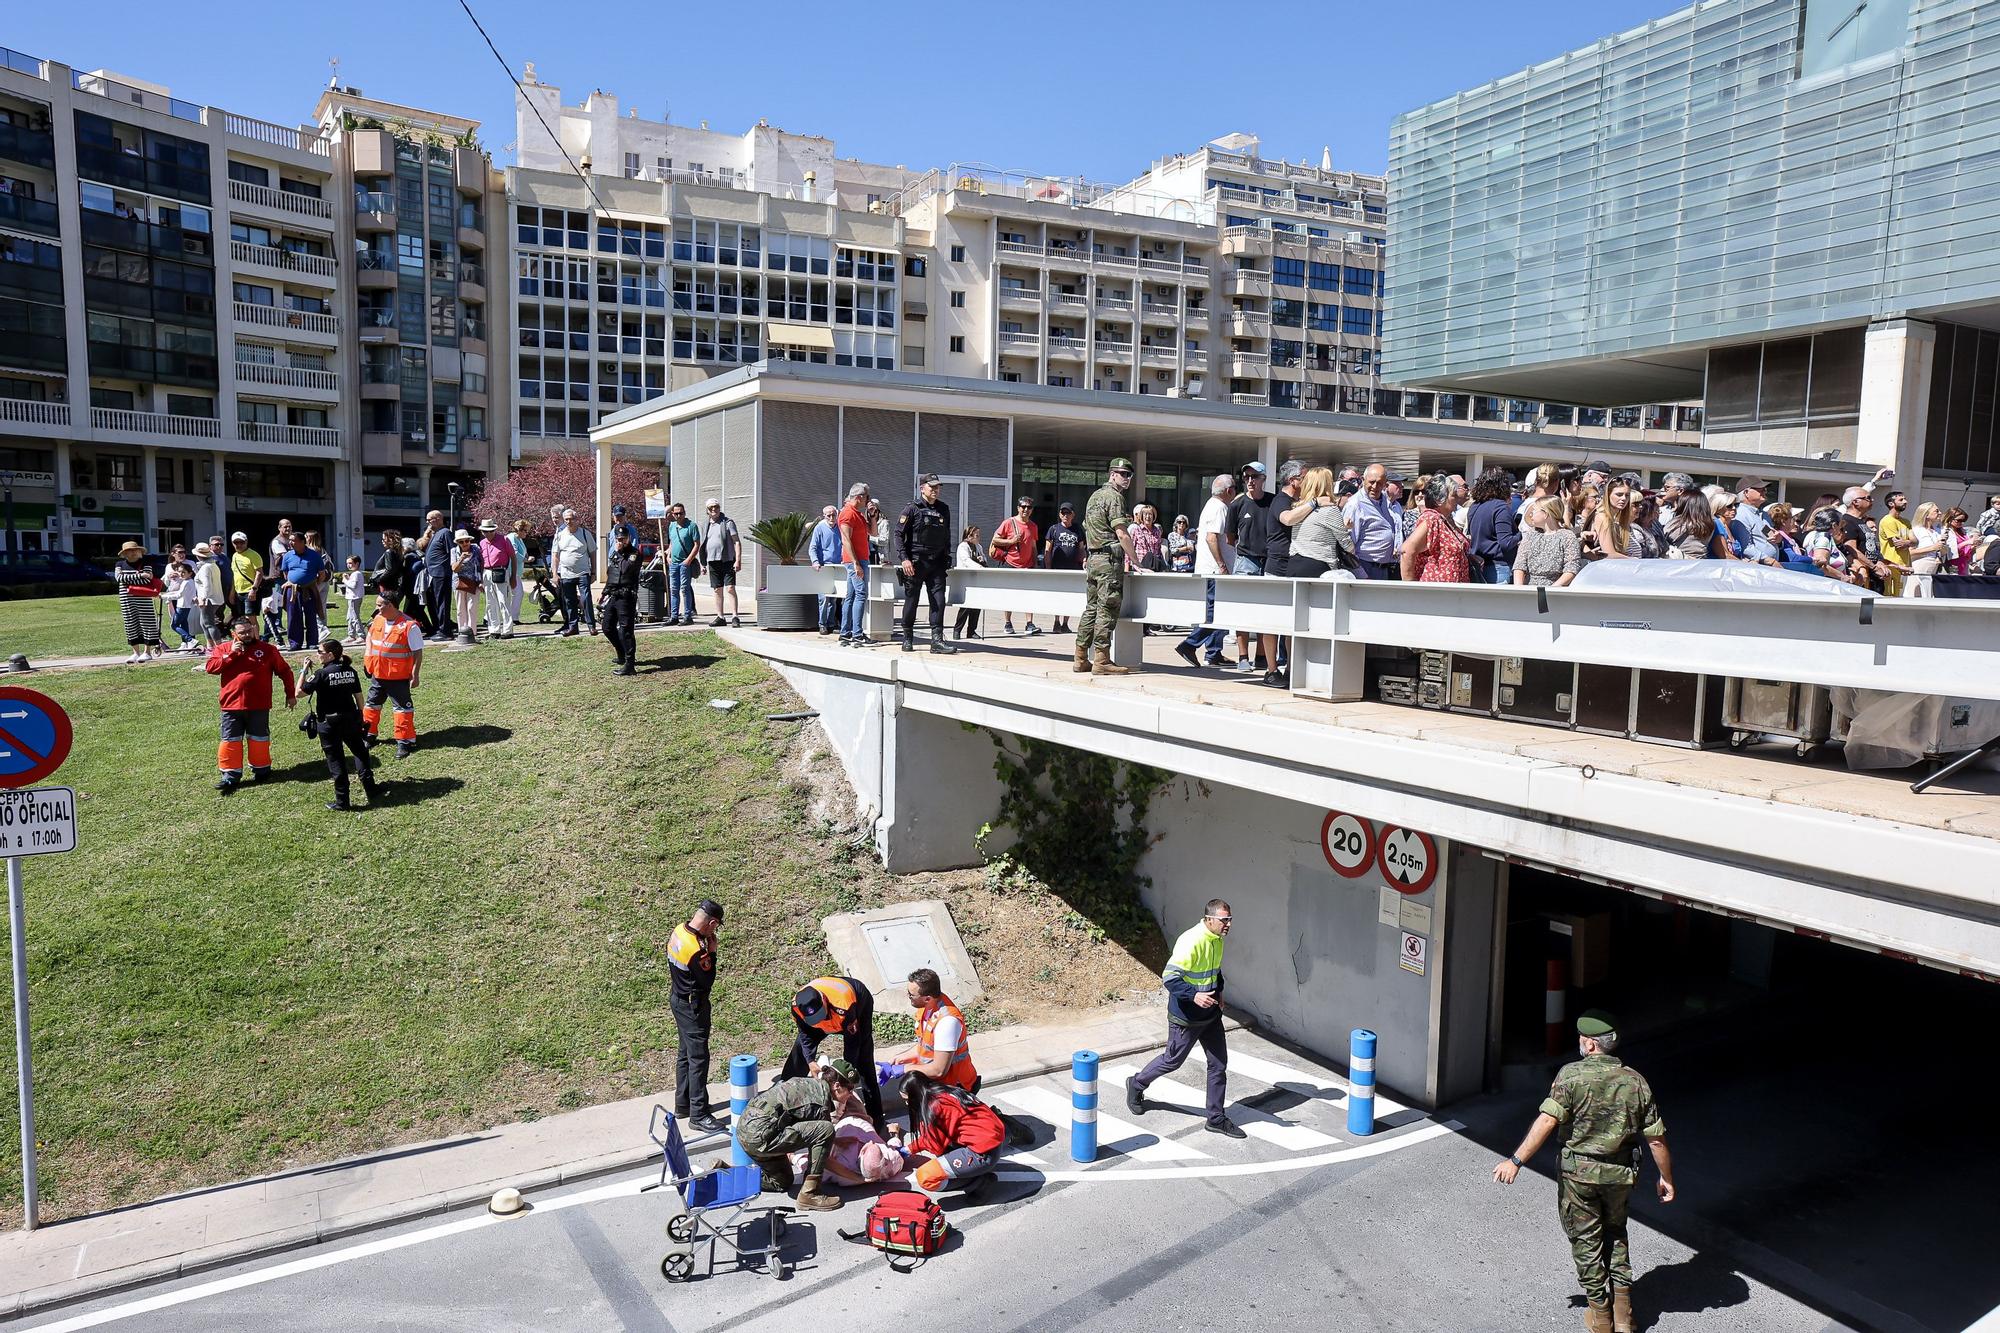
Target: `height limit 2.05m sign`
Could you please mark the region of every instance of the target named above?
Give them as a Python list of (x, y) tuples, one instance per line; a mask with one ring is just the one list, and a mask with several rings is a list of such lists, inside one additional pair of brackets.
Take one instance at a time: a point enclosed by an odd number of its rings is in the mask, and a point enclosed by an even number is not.
[(1429, 835), (1395, 826), (1385, 826), (1380, 835), (1377, 856), (1380, 871), (1389, 884), (1399, 892), (1410, 895), (1422, 894), (1436, 879), (1439, 857), (1435, 842)]

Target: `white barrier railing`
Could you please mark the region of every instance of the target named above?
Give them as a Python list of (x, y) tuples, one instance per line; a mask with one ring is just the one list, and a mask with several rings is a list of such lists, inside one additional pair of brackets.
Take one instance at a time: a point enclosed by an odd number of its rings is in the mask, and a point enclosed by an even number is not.
[[(1801, 682), (1943, 696), (2000, 699), (2000, 602), (1715, 593), (1696, 595), (1585, 588), (1539, 589), (1477, 585), (1217, 577), (1213, 616), (1206, 614), (1207, 579), (1181, 574), (1129, 574), (1112, 653), (1118, 662), (1137, 663), (1141, 625), (1212, 625), (1228, 631), (1291, 637), (1294, 693), (1332, 699), (1360, 698), (1365, 647), (1372, 645)], [(947, 598), (953, 606), (1075, 618), (1085, 607), (1082, 571), (997, 568), (951, 570)], [(846, 585), (842, 569), (792, 566), (766, 569), (768, 590), (840, 596)], [(890, 633), (901, 602), (896, 568), (876, 564), (870, 570), (868, 629), (877, 636)]]

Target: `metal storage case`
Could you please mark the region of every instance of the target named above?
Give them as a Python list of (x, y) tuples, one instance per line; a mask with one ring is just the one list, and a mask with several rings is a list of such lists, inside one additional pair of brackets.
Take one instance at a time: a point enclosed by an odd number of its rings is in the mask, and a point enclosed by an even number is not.
[(1498, 660), (1491, 657), (1454, 653), (1449, 655), (1447, 670), (1446, 706), (1450, 711), (1493, 716), (1495, 711)]
[(1728, 737), (1722, 720), (1723, 692), (1713, 679), (1696, 674), (1642, 668), (1608, 667), (1585, 664), (1579, 667), (1575, 700), (1575, 719), (1578, 730), (1693, 748), (1721, 745)]
[(1827, 687), (1794, 682), (1729, 677), (1724, 688), (1723, 726), (1730, 731), (1729, 744), (1738, 748), (1759, 735), (1783, 735), (1798, 740), (1797, 752), (1801, 758), (1829, 739), (1832, 721), (1831, 692)]
[(1635, 672), (1633, 668), (1604, 666), (1595, 664), (1578, 664), (1574, 701), (1574, 724), (1578, 730), (1621, 737), (1629, 735), (1631, 729)]
[(1425, 650), (1420, 654), (1417, 682), (1417, 702), (1423, 707), (1440, 708), (1446, 707), (1449, 696), (1449, 684), (1450, 654), (1442, 651)]
[(1497, 699), (1497, 715), (1506, 719), (1569, 727), (1574, 722), (1577, 667), (1572, 663), (1510, 657), (1500, 659)]

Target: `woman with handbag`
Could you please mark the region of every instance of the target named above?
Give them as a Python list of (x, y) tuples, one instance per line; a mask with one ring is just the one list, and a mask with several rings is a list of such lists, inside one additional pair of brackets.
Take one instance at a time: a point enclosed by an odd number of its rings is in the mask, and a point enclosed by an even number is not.
[(454, 532), (454, 548), (449, 556), (453, 582), (454, 618), (461, 630), (467, 633), (476, 633), (477, 591), (480, 583), (481, 563), (472, 535), (462, 528)]

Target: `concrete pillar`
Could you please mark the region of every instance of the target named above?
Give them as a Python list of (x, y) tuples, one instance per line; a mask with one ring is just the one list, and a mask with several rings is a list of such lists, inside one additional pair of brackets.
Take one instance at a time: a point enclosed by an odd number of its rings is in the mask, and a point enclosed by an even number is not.
[(58, 525), (55, 538), (57, 550), (72, 551), (73, 547), (68, 518), (67, 498), (72, 490), (72, 474), (71, 441), (58, 439), (55, 444), (55, 490), (57, 498), (56, 514)]
[(1135, 478), (1135, 486), (1128, 505), (1129, 509), (1146, 502), (1146, 483), (1149, 453), (1145, 446), (1132, 449), (1130, 456), (1134, 464)]
[(221, 534), (226, 542), (229, 534), (226, 513), (226, 454), (220, 450), (212, 452), (212, 489), (214, 533)]
[(606, 440), (595, 443), (595, 489), (596, 497), (593, 530), (596, 549), (594, 553), (595, 569), (601, 575), (606, 566), (607, 554), (606, 542), (611, 520), (612, 455), (610, 442)]
[(158, 490), (156, 473), (158, 446), (148, 446), (142, 447), (142, 499), (143, 525), (141, 543), (151, 552), (159, 538)]
[(431, 484), (432, 465), (427, 464), (418, 464), (415, 469), (418, 475), (420, 508), (427, 513), (433, 506)]
[(1259, 446), (1258, 459), (1263, 465), (1272, 486), (1276, 484), (1276, 471), (1278, 460), (1278, 438), (1274, 435), (1263, 437)]
[(1484, 453), (1474, 453), (1467, 458), (1465, 475), (1469, 484), (1477, 479), (1486, 469), (1486, 461)]
[(1895, 469), (1895, 487), (1914, 495), (1919, 493), (1923, 467), (1928, 405), (1935, 348), (1935, 325), (1915, 319), (1892, 319), (1871, 325), (1866, 332), (1855, 461)]

